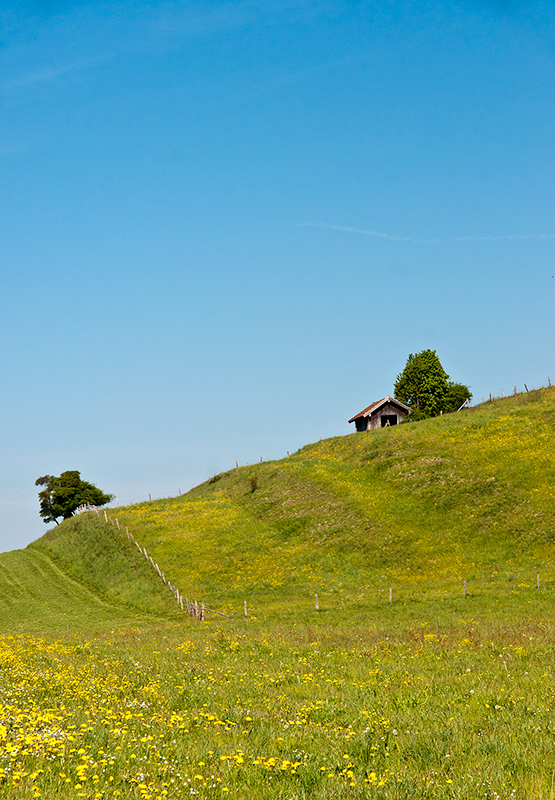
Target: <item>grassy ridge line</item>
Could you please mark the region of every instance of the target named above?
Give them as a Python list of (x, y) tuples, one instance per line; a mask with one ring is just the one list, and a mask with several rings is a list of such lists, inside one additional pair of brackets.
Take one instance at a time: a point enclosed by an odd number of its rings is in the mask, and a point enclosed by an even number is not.
[(535, 572), (541, 572), (543, 588), (554, 579), (555, 469), (552, 448), (555, 432), (555, 390), (545, 389), (485, 404), (477, 408), (415, 424), (331, 439), (306, 447), (281, 462), (267, 462), (222, 473), (183, 496), (118, 509), (118, 516), (186, 594), (233, 607), (246, 595), (268, 608), (273, 604), (282, 609), (317, 590), (338, 608), (343, 598), (374, 604), (392, 584), (397, 598), (457, 598), (463, 578), (469, 581), (470, 591), (486, 596), (517, 594), (535, 585)]
[(53, 529), (28, 547), (45, 552), (59, 564), (67, 574), (86, 584), (98, 594), (110, 601), (150, 613), (165, 615), (176, 615), (177, 607), (169, 592), (151, 565), (128, 539), (124, 533), (108, 525), (91, 512), (74, 517)]
[(163, 619), (170, 620), (179, 618), (175, 603), (156, 573), (124, 535), (109, 528), (92, 514), (84, 514), (66, 521), (23, 550), (0, 554), (0, 624), (3, 630), (65, 630), (69, 624), (72, 630), (91, 630)]

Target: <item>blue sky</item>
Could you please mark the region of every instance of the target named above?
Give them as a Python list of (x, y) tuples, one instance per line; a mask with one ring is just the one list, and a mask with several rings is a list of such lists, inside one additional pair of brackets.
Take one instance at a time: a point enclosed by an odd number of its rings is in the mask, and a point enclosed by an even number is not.
[(377, 0), (371, 3), (319, 0), (228, 2), (44, 2), (6, 3), (0, 13), (0, 256), (1, 404), (0, 551), (23, 546), (43, 533), (34, 483), (37, 476), (73, 468), (124, 503), (178, 493), (233, 465), (280, 457), (313, 440), (351, 432), (347, 419), (389, 392), (409, 353), (433, 347), (453, 380), (470, 384), (475, 398), (555, 381), (552, 316), (555, 289), (554, 150), (555, 12), (551, 3), (511, 1)]

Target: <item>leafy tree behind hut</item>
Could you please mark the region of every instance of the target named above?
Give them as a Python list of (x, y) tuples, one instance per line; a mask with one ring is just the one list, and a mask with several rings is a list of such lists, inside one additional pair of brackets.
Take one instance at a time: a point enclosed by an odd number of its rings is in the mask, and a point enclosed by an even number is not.
[(410, 406), (413, 411), (407, 421), (436, 416), (440, 414), (458, 410), (464, 401), (472, 397), (469, 387), (463, 384), (450, 381), (439, 359), (435, 350), (427, 349), (418, 353), (409, 355), (404, 370), (398, 375), (394, 385), (394, 391), (395, 397)]

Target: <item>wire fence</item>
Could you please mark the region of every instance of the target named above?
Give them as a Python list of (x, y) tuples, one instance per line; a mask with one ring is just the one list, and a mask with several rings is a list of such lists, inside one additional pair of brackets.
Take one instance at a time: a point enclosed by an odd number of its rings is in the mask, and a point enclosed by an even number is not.
[[(179, 589), (168, 579), (156, 561), (150, 556), (145, 547), (140, 544), (126, 526), (125, 533), (127, 537), (137, 548), (141, 554), (157, 573), (159, 577), (172, 593), (180, 609), (186, 612), (200, 621), (204, 621), (206, 613), (216, 614), (228, 618), (232, 618), (228, 615), (208, 608), (204, 602), (196, 600), (191, 600), (183, 596)], [(117, 517), (112, 518), (108, 514), (106, 510), (92, 505), (84, 504), (76, 509), (75, 514), (90, 512), (94, 512), (101, 521), (103, 518), (105, 523), (114, 526), (121, 531), (120, 523)]]

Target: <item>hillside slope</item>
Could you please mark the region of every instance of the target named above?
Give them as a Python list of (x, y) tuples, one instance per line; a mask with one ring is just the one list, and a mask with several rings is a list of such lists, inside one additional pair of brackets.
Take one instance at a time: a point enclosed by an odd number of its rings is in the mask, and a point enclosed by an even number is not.
[(539, 571), (543, 585), (553, 579), (555, 524), (555, 459), (555, 390), (545, 389), (423, 422), (331, 439), (304, 448), (284, 460), (248, 466), (220, 474), (183, 496), (118, 509), (118, 515), (185, 594), (201, 596), (212, 602), (236, 607), (243, 596), (267, 605), (274, 599), (307, 597), (316, 590), (323, 596), (337, 594), (371, 601), (383, 597), (387, 587), (393, 586), (397, 596), (452, 596), (454, 586), (466, 579), (476, 593), (515, 592), (534, 585)]
[(80, 630), (94, 630), (178, 618), (176, 606), (171, 595), (145, 560), (123, 535), (102, 523), (92, 514), (73, 518), (54, 528), (25, 549), (0, 554), (0, 632), (23, 630), (66, 632)]

